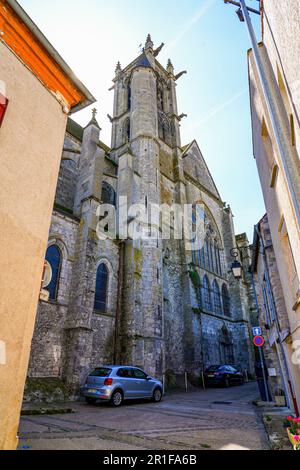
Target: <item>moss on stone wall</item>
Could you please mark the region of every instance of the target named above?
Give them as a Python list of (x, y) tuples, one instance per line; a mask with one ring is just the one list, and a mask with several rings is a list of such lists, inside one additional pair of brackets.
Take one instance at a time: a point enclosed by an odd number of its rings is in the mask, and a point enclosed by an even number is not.
[(58, 378), (27, 378), (24, 394), (24, 402), (43, 402), (45, 403), (62, 402), (70, 400), (71, 396), (71, 392), (65, 384)]
[(191, 280), (193, 286), (196, 292), (199, 290), (200, 286), (200, 281), (199, 276), (196, 270), (195, 269), (194, 264), (191, 263), (189, 266), (189, 268), (188, 273)]
[(139, 275), (141, 275), (142, 271), (142, 251), (138, 249), (134, 249), (134, 255), (135, 269), (135, 273)]

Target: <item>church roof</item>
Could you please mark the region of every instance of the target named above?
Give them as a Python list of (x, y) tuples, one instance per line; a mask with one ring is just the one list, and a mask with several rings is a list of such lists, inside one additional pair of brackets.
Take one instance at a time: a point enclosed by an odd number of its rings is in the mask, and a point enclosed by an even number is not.
[[(67, 132), (77, 139), (82, 142), (84, 129), (76, 122), (72, 119), (68, 117), (67, 126)], [(110, 148), (100, 140), (99, 141), (99, 145), (106, 153), (110, 153)]]
[[(184, 160), (184, 168), (185, 172), (194, 178), (196, 178), (203, 188), (205, 188), (211, 194), (220, 201), (222, 200), (215, 183), (213, 179), (209, 169), (196, 140), (193, 140), (192, 142), (182, 147), (182, 156)], [(199, 168), (199, 176), (194, 176), (194, 165), (189, 162), (193, 159), (197, 161)]]
[(152, 68), (152, 67), (146, 55), (143, 53), (138, 59), (137, 63), (134, 65), (137, 67), (143, 67)]

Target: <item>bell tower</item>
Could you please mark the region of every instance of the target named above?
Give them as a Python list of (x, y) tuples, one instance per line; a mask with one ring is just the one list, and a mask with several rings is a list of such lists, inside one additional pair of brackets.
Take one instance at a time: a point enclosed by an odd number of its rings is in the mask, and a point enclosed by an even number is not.
[[(114, 81), (114, 106), (113, 117), (109, 117), (112, 123), (112, 150), (111, 155), (119, 165), (118, 184), (118, 210), (130, 209), (133, 205), (140, 204), (147, 210), (153, 205), (162, 204), (161, 190), (162, 186), (160, 166), (161, 158), (161, 146), (168, 148), (173, 173), (173, 155), (176, 159), (181, 145), (179, 128), (180, 118), (177, 114), (176, 87), (173, 64), (169, 61), (166, 70), (156, 59), (164, 44), (155, 49), (151, 36), (148, 35), (141, 55), (123, 70), (118, 62)], [(132, 364), (145, 368), (149, 373), (161, 375), (164, 369), (165, 357), (163, 305), (163, 240), (152, 237), (142, 238), (126, 237), (120, 230), (119, 237), (124, 240), (121, 244), (122, 287), (117, 338), (117, 362)], [(147, 221), (139, 222), (139, 228), (149, 235), (148, 225)], [(132, 224), (137, 214), (129, 212), (127, 221)]]

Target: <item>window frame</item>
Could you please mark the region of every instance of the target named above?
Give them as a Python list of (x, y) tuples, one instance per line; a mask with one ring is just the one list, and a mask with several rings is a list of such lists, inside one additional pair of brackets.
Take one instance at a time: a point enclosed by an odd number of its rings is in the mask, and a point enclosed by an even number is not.
[[(58, 296), (60, 284), (60, 280), (62, 268), (62, 264), (63, 258), (62, 251), (58, 244), (56, 243), (52, 243), (52, 244), (48, 246), (46, 253), (45, 260), (50, 264), (52, 271), (52, 279), (49, 285), (45, 288), (49, 293), (49, 301), (52, 302), (57, 302), (58, 300)], [(48, 258), (48, 251), (54, 248), (57, 250), (58, 256), (59, 259), (57, 268), (54, 270), (53, 265)], [(53, 275), (54, 271), (56, 273), (56, 278), (55, 287), (53, 291), (54, 295), (52, 298), (52, 295), (50, 289), (49, 291), (49, 287), (51, 284), (53, 279)]]
[[(108, 307), (108, 299), (109, 289), (110, 275), (110, 271), (107, 265), (104, 261), (102, 261), (98, 264), (96, 272), (95, 292), (94, 301), (94, 312), (101, 314), (103, 314), (107, 313)], [(104, 267), (106, 271), (106, 281), (105, 298), (105, 302), (101, 302), (97, 300), (97, 288), (99, 271), (101, 267)], [(99, 303), (103, 303), (105, 307), (103, 310), (96, 307), (97, 302)]]

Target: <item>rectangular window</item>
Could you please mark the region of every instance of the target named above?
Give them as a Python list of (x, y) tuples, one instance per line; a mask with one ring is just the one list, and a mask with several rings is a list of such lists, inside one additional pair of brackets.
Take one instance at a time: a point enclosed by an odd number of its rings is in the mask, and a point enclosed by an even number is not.
[(267, 324), (270, 326), (271, 324), (271, 319), (269, 305), (265, 285), (262, 286), (263, 300), (266, 317)]

